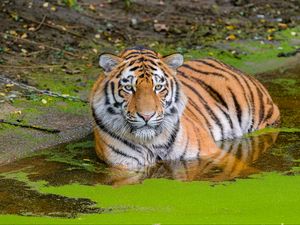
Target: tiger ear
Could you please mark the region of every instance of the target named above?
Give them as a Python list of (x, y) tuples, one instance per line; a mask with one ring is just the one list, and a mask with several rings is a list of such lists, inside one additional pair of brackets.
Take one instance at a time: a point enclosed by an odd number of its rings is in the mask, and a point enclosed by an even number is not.
[(184, 60), (183, 56), (182, 55), (178, 53), (174, 53), (174, 54), (169, 55), (162, 58), (162, 59), (167, 65), (173, 69), (175, 69), (175, 70), (180, 66), (183, 64)]
[(118, 65), (122, 60), (121, 58), (115, 55), (107, 53), (104, 53), (100, 55), (99, 60), (99, 66), (103, 68), (105, 73), (108, 73), (112, 71), (116, 65)]

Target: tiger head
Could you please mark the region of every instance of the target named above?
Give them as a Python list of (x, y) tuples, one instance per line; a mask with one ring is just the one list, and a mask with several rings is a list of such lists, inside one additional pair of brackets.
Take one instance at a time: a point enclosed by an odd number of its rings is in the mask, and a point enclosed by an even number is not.
[(179, 119), (185, 107), (186, 102), (186, 98), (176, 77), (176, 69), (183, 64), (183, 56), (177, 53), (163, 57), (159, 54), (149, 49), (142, 47), (136, 47), (123, 51), (119, 56), (104, 53), (100, 56), (99, 63), (103, 69), (106, 76), (99, 86), (94, 87), (94, 94), (92, 98), (92, 103), (94, 116), (98, 125), (102, 126), (102, 129), (106, 129), (118, 136), (132, 139), (142, 142), (148, 142), (160, 135), (167, 137), (174, 129), (178, 128)]

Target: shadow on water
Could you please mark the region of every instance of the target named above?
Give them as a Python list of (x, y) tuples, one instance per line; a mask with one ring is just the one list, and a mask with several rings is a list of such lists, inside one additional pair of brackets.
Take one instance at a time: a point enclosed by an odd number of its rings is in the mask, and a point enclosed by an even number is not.
[(45, 216), (64, 217), (71, 218), (76, 217), (78, 213), (99, 213), (103, 212), (103, 210), (94, 206), (96, 204), (89, 199), (79, 198), (81, 199), (70, 198), (53, 194), (42, 194), (35, 190), (33, 190), (29, 187), (23, 182), (13, 179), (8, 179), (0, 178), (0, 210), (1, 214), (14, 214), (30, 216), (35, 215)]
[[(76, 199), (50, 194), (40, 193), (29, 186), (26, 181), (21, 181), (6, 175), (25, 173), (29, 182), (45, 181), (47, 186), (58, 186), (76, 183), (87, 185), (96, 185), (100, 184), (117, 186), (122, 185), (140, 183), (149, 178), (158, 178), (175, 179), (185, 181), (195, 181), (202, 180), (214, 182), (231, 181), (237, 178), (246, 178), (251, 174), (274, 171), (293, 176), (298, 170), (293, 169), (299, 167), (300, 159), (300, 134), (298, 128), (298, 132), (280, 132), (266, 133), (229, 141), (218, 142), (218, 146), (223, 150), (214, 157), (193, 161), (160, 162), (155, 166), (149, 167), (142, 171), (136, 172), (128, 172), (110, 168), (98, 160), (93, 148), (94, 144), (91, 137), (76, 143), (60, 146), (55, 149), (41, 151), (31, 156), (0, 167), (0, 201), (0, 214), (43, 215), (59, 217), (73, 217), (80, 213), (98, 213), (104, 211), (96, 206), (90, 199)], [(299, 87), (299, 72), (288, 72), (259, 75), (259, 79), (263, 81), (281, 110), (283, 127), (299, 127), (300, 112), (299, 98), (300, 94)]]

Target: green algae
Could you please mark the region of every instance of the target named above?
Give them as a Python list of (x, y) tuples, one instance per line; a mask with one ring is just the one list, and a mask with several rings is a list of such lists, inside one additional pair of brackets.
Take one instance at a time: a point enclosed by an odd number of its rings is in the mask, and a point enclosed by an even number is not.
[(280, 128), (269, 127), (262, 129), (252, 132), (248, 134), (244, 135), (244, 137), (252, 137), (261, 135), (269, 133), (276, 133), (280, 132), (287, 133), (298, 133), (300, 132), (300, 128), (288, 128), (282, 127)]
[(97, 202), (97, 206), (115, 209), (124, 209), (101, 214), (81, 215), (77, 218), (73, 219), (64, 219), (30, 216), (32, 217), (4, 215), (0, 216), (0, 223), (27, 224), (33, 223), (44, 224), (118, 224), (152, 224), (156, 223), (163, 224), (168, 224), (172, 223), (181, 224), (213, 224), (246, 224), (259, 224), (270, 223), (275, 224), (300, 223), (299, 213), (300, 209), (299, 203), (300, 199), (299, 190), (300, 176), (285, 176), (274, 173), (268, 173), (266, 174), (253, 176), (252, 179), (244, 179), (233, 182), (227, 182), (217, 185), (213, 185), (208, 182), (184, 182), (161, 179), (155, 179), (147, 180), (142, 184), (118, 187), (105, 186), (101, 185), (91, 186), (76, 184), (55, 187), (43, 185), (38, 188), (42, 193), (48, 193), (65, 196), (72, 198), (82, 197), (89, 198), (93, 201)]
[[(54, 151), (51, 149), (45, 150), (31, 155), (31, 157), (36, 156), (44, 156), (46, 161), (63, 163), (69, 166), (67, 169), (69, 170), (76, 169), (81, 169), (90, 172), (94, 172), (96, 173), (100, 171), (104, 171), (104, 165), (93, 160), (91, 160), (91, 158), (88, 154), (87, 150), (93, 151), (94, 145), (94, 141), (89, 140), (85, 140), (81, 142), (72, 143), (68, 144), (63, 148), (62, 147), (60, 151)], [(91, 155), (95, 158), (97, 156), (93, 155)]]
[(280, 87), (285, 95), (289, 95), (293, 96), (300, 95), (300, 87), (299, 80), (295, 79), (287, 78), (278, 78), (273, 80), (272, 79), (272, 83), (277, 84), (275, 85), (280, 85)]
[[(213, 45), (203, 46), (199, 49), (187, 49), (169, 45), (160, 44), (156, 43), (152, 48), (164, 55), (174, 52), (179, 52), (184, 54), (185, 60), (210, 57), (216, 58), (237, 68), (247, 73), (252, 74), (260, 73), (277, 69), (284, 65), (287, 59), (282, 57), (277, 57), (278, 54), (284, 52), (291, 52), (300, 46), (290, 44), (292, 40), (298, 38), (290, 34), (293, 32), (300, 33), (300, 26), (297, 27), (277, 32), (275, 36), (276, 41), (272, 42), (265, 42), (258, 40), (238, 40), (230, 42), (226, 41), (219, 41)], [(176, 46), (180, 46), (180, 42), (179, 44)]]

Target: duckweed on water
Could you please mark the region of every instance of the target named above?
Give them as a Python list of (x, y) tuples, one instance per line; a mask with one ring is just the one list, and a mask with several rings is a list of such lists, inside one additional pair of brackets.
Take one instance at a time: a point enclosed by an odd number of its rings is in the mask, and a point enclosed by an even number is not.
[(71, 198), (89, 198), (96, 202), (98, 206), (112, 209), (112, 211), (101, 214), (82, 215), (73, 219), (65, 219), (29, 216), (4, 215), (0, 216), (0, 223), (13, 224), (31, 223), (46, 224), (61, 224), (65, 223), (70, 224), (98, 224), (102, 223), (109, 224), (136, 224), (140, 223), (152, 224), (157, 223), (164, 224), (168, 223), (185, 224), (213, 223), (222, 224), (235, 223), (240, 224), (244, 223), (253, 224), (271, 223), (275, 224), (284, 223), (300, 223), (299, 213), (300, 209), (299, 203), (300, 199), (299, 190), (300, 176), (285, 176), (273, 173), (267, 173), (269, 174), (257, 175), (249, 179), (245, 179), (234, 182), (227, 182), (217, 185), (213, 185), (207, 182), (184, 182), (161, 179), (146, 180), (143, 184), (124, 186), (116, 188), (109, 186), (98, 185), (94, 186), (88, 186), (77, 184), (68, 185), (57, 187), (43, 185), (38, 188), (42, 193), (61, 195)]

